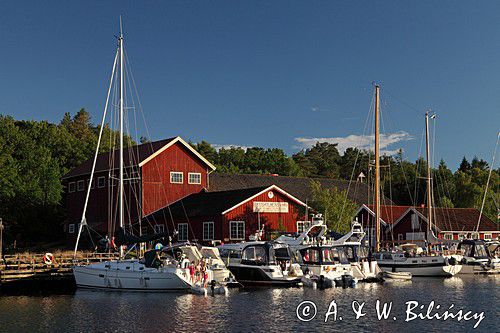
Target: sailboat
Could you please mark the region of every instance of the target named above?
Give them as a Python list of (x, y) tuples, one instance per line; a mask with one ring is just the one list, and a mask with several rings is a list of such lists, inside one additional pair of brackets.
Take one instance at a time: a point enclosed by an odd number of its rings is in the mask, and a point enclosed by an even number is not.
[[(402, 248), (395, 251), (380, 251), (380, 169), (379, 146), (379, 102), (380, 88), (377, 84), (375, 87), (375, 213), (376, 241), (375, 252), (372, 257), (377, 261), (379, 266), (383, 271), (392, 272), (404, 272), (411, 273), (411, 276), (421, 276), (448, 277), (459, 273), (462, 267), (456, 258), (439, 254), (434, 255), (430, 255), (430, 245), (427, 250), (428, 254), (423, 254), (415, 244), (405, 244)], [(428, 219), (426, 240), (429, 244), (438, 242), (439, 241), (435, 236), (432, 229), (433, 222), (432, 199), (432, 189), (430, 159), (429, 136), (429, 118), (432, 117), (427, 111), (425, 116), (426, 132), (427, 186)]]
[[(201, 262), (206, 263), (208, 278), (211, 283), (211, 291), (217, 293), (226, 291), (225, 285), (221, 285), (232, 275), (224, 265), (216, 250), (210, 252), (210, 248), (200, 249), (196, 245), (187, 243), (175, 246), (170, 246), (147, 251), (142, 259), (124, 259), (124, 247), (120, 246), (120, 259), (85, 265), (79, 265), (72, 267), (77, 287), (116, 290), (139, 291), (155, 291), (190, 290), (196, 293), (206, 293), (206, 287), (196, 284), (189, 270), (189, 265), (194, 262), (195, 266)], [(115, 75), (119, 75), (119, 121), (120, 125), (119, 134), (119, 204), (118, 211), (120, 231), (124, 231), (124, 160), (123, 155), (124, 119), (124, 42), (120, 19), (120, 33), (117, 47), (99, 135), (90, 178), (92, 184), (94, 174), (111, 92)], [(74, 251), (75, 258), (83, 228), (87, 227), (86, 212), (92, 186), (88, 186), (83, 212)]]

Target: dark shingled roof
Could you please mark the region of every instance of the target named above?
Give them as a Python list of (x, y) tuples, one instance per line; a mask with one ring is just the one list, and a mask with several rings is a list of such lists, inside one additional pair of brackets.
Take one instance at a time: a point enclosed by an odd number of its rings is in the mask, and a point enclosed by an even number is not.
[[(277, 186), (289, 193), (293, 196), (304, 202), (307, 200), (311, 201), (311, 188), (310, 184), (312, 180), (318, 181), (323, 188), (336, 188), (339, 190), (347, 190), (349, 186), (349, 181), (321, 178), (317, 178), (313, 179), (309, 178), (267, 175), (249, 174), (230, 174), (212, 173), (210, 177), (209, 191), (211, 192), (260, 187), (267, 187), (273, 185)], [(353, 181), (349, 190), (348, 198), (358, 204), (368, 204), (374, 197), (372, 192), (366, 184)], [(393, 204), (389, 199), (383, 197), (382, 202), (388, 204)]]
[[(176, 138), (175, 137), (162, 140), (124, 148), (123, 154), (124, 158), (124, 166), (125, 168), (137, 165), (152, 154), (166, 145)], [(117, 169), (119, 165), (119, 149), (116, 150), (99, 154), (97, 159), (95, 172), (110, 170), (110, 165)], [(73, 169), (63, 176), (64, 179), (92, 173), (91, 172), (94, 156)]]
[(169, 218), (170, 212), (174, 218), (185, 218), (187, 213), (187, 217), (208, 216), (212, 216), (219, 215), (226, 210), (236, 205), (267, 188), (268, 186), (263, 187), (259, 187), (225, 191), (211, 192), (201, 192), (192, 194), (152, 214), (153, 218), (163, 214)]
[[(476, 229), (480, 213), (476, 208), (443, 208), (437, 207), (433, 209), (436, 226), (441, 230), (446, 231), (472, 231)], [(483, 214), (481, 220), (479, 230), (482, 231), (499, 231), (499, 226)], [(416, 207), (416, 210), (427, 218), (428, 211), (426, 208)]]

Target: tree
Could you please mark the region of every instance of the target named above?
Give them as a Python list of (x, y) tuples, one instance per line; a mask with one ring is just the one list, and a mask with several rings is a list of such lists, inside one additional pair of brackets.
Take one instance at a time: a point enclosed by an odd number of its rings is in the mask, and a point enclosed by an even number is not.
[(347, 233), (350, 229), (352, 220), (356, 212), (358, 207), (355, 203), (348, 199), (346, 191), (340, 191), (336, 188), (323, 188), (319, 182), (315, 181), (311, 181), (312, 199), (310, 205), (319, 212), (324, 214), (326, 223), (331, 230), (340, 233)]
[(467, 160), (465, 156), (464, 156), (462, 161), (460, 165), (458, 170), (462, 172), (466, 172), (470, 170), (471, 169), (471, 165)]

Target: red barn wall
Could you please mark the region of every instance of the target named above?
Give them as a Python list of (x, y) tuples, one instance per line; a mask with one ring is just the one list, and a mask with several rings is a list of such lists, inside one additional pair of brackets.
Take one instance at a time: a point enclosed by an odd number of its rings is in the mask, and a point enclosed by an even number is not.
[(258, 214), (253, 211), (253, 202), (288, 202), (289, 206), (289, 213), (260, 213), (260, 217), (261, 227), (264, 222), (266, 233), (273, 231), (279, 231), (280, 222), (284, 227), (286, 232), (296, 232), (297, 230), (296, 222), (303, 220), (305, 211), (304, 207), (277, 191), (272, 190), (274, 197), (269, 199), (268, 195), (268, 191), (249, 201), (241, 205), (224, 215), (222, 221), (222, 235), (221, 239), (226, 242), (229, 241), (229, 221), (245, 221), (245, 239), (248, 240), (249, 236), (254, 234), (258, 229)]
[[(142, 212), (144, 216), (156, 211), (190, 194), (198, 192), (207, 187), (207, 179), (208, 175), (207, 166), (196, 156), (179, 142), (173, 145), (142, 166)], [(184, 172), (184, 180), (183, 184), (174, 184), (170, 183), (170, 171)], [(188, 184), (188, 172), (201, 173), (201, 184)]]

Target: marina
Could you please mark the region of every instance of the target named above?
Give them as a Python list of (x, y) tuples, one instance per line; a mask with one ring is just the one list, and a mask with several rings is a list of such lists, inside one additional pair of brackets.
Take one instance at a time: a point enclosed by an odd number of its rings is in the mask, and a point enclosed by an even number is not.
[[(167, 1), (168, 16), (126, 21), (111, 8), (119, 24), (85, 23), (87, 29), (78, 36), (79, 52), (47, 58), (29, 71), (36, 77), (46, 65), (51, 74), (71, 58), (88, 64), (67, 63), (67, 72), (78, 73), (78, 79), (53, 86), (66, 106), (87, 102), (92, 111), (63, 112), (60, 105), (50, 119), (49, 101), (58, 101), (39, 83), (30, 93), (50, 96), (31, 119), (0, 114), (0, 332), (370, 332), (422, 332), (499, 331), (500, 263), (500, 171), (497, 158), (500, 134), (495, 127), (496, 140), (492, 140), (491, 128), (498, 125), (498, 101), (494, 99), (464, 130), (451, 110), (472, 109), (465, 101), (453, 104), (450, 96), (433, 85), (442, 66), (412, 64), (415, 77), (432, 69), (417, 94), (403, 84), (408, 79), (394, 74), (408, 70), (396, 60), (381, 59), (373, 37), (395, 32), (365, 31), (370, 48), (346, 50), (338, 45), (360, 45), (347, 19), (339, 29), (349, 37), (332, 45), (327, 38), (340, 38), (328, 27), (339, 9), (324, 3), (333, 13), (314, 13), (307, 21), (318, 23), (319, 30), (313, 33), (311, 23), (300, 22), (308, 6), (295, 16), (278, 7), (273, 19), (249, 10), (251, 21), (232, 31), (245, 16), (230, 22), (208, 7), (197, 19), (180, 16), (190, 4), (166, 20), (177, 5)], [(478, 83), (468, 98), (487, 99), (487, 90)], [(392, 52), (406, 60), (421, 52), (382, 51), (388, 59)], [(278, 28), (264, 24), (294, 17), (301, 19)], [(28, 98), (17, 96), (9, 107), (21, 109)], [(30, 66), (32, 61), (10, 60), (20, 66)], [(442, 155), (457, 165), (449, 169)], [(57, 50), (74, 50), (68, 42)], [(367, 14), (383, 21), (383, 13)], [(40, 80), (50, 86), (46, 73)], [(235, 9), (255, 4), (239, 3)], [(449, 105), (433, 107), (449, 99)], [(361, 53), (371, 59), (357, 60)], [(410, 74), (408, 82), (419, 84)], [(302, 39), (300, 50), (293, 44)]]

